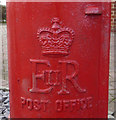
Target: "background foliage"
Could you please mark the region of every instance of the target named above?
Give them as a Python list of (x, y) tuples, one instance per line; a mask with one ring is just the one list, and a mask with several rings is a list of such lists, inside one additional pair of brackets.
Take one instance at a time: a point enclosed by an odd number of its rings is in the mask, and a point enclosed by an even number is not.
[(0, 5), (0, 22), (6, 22), (6, 6)]

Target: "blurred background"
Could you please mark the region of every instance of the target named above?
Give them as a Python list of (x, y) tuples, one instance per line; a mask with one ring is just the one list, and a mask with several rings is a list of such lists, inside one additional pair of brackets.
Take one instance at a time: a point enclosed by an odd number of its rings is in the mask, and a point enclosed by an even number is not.
[[(113, 0), (111, 3), (111, 34), (110, 47), (111, 45), (110, 50), (110, 67), (109, 72), (110, 70), (109, 77), (109, 117), (113, 118), (113, 116), (116, 116), (116, 79), (114, 79), (114, 78), (116, 71), (115, 67), (116, 67), (115, 65), (116, 61), (114, 58), (114, 57), (116, 53), (114, 53), (114, 51), (116, 47), (116, 42), (114, 42), (114, 40), (116, 37), (116, 0)], [(7, 33), (6, 16), (6, 2), (5, 0), (1, 0), (0, 3), (0, 90), (4, 90), (8, 91), (9, 90), (8, 83), (8, 64), (7, 47)]]
[(0, 3), (0, 88), (5, 87), (3, 88), (8, 88), (8, 65), (7, 50), (7, 33), (6, 18), (6, 2), (5, 0), (1, 0)]

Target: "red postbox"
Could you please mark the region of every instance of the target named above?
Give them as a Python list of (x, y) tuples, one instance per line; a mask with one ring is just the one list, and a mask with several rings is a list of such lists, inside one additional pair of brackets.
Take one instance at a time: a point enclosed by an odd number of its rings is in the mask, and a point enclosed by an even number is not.
[(60, 2), (7, 2), (7, 15), (8, 37), (8, 45), (9, 67), (10, 98), (10, 111), (11, 118), (107, 118), (108, 108), (108, 89), (109, 67), (109, 62), (110, 18), (110, 2)]

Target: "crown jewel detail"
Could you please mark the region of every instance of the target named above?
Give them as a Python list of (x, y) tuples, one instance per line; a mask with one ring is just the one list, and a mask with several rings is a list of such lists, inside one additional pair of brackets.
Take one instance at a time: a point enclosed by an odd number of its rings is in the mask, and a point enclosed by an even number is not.
[(70, 48), (72, 44), (72, 42), (74, 38), (74, 31), (71, 29), (67, 27), (61, 27), (60, 25), (61, 23), (59, 19), (57, 18), (53, 18), (51, 22), (52, 23), (52, 27), (50, 28), (43, 28), (39, 30), (38, 31), (37, 36), (39, 39), (39, 41), (42, 47), (42, 53), (48, 55), (68, 55), (69, 53)]

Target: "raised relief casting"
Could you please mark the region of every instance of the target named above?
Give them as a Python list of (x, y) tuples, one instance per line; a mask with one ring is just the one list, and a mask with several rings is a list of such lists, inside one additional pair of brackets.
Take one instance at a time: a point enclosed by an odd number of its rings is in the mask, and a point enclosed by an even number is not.
[[(46, 60), (30, 59), (30, 61), (32, 64), (32, 87), (30, 90), (30, 92), (35, 93), (50, 93), (53, 89), (58, 88), (58, 89), (57, 93), (65, 95), (66, 94), (70, 94), (71, 90), (70, 91), (67, 87), (67, 80), (71, 82), (70, 84), (72, 84), (76, 91), (81, 92), (86, 92), (86, 90), (81, 88), (77, 83), (79, 66), (76, 60), (66, 60), (66, 57), (64, 61), (62, 57), (58, 59), (54, 68), (50, 61)], [(60, 22), (58, 18), (53, 18), (52, 21), (52, 28), (48, 28), (40, 29), (37, 34), (38, 34), (39, 41), (42, 47), (42, 53), (45, 55), (52, 55), (51, 57), (55, 55), (56, 56), (62, 55), (63, 56), (68, 55), (69, 53), (70, 48), (72, 44), (72, 42), (74, 38), (74, 31), (69, 28), (60, 26)], [(42, 70), (40, 70), (40, 66), (44, 66)], [(44, 81), (40, 86), (39, 82), (42, 81)], [(69, 74), (68, 72), (69, 68), (71, 70), (72, 70)], [(53, 59), (57, 59), (53, 57)], [(41, 86), (43, 87), (40, 89)], [(43, 84), (45, 85), (41, 85)]]
[(74, 36), (74, 31), (71, 29), (67, 27), (61, 27), (60, 24), (61, 24), (58, 18), (53, 18), (52, 21), (52, 27), (50, 28), (44, 28), (39, 30), (37, 34), (38, 34), (38, 37), (42, 47), (42, 52), (43, 54), (54, 55), (68, 55), (69, 53), (70, 45), (71, 47)]

